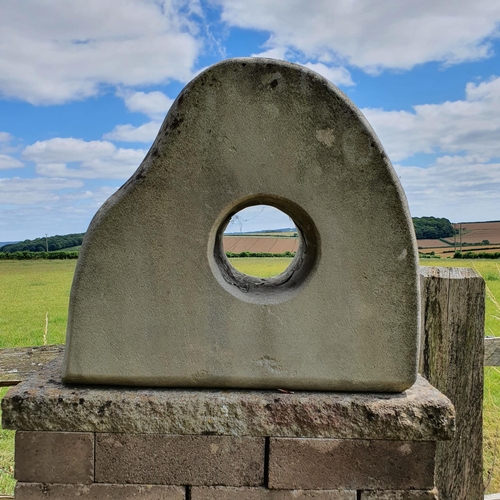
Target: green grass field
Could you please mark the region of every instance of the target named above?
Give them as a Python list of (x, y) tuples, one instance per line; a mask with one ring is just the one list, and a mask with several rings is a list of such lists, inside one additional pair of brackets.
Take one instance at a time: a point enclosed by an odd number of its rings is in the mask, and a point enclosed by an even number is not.
[[(15, 486), (14, 473), (14, 431), (11, 431), (0, 429), (0, 495), (5, 494), (12, 494)], [(4, 396), (8, 389), (9, 388), (0, 388), (0, 400)], [(0, 418), (1, 416), (1, 408), (0, 410)]]
[(0, 348), (5, 347), (43, 345), (46, 318), (48, 314), (47, 344), (64, 343), (69, 295), (76, 260), (48, 260), (9, 261), (0, 261)]
[[(48, 315), (48, 326), (46, 340), (47, 344), (64, 343), (69, 293), (76, 260), (33, 260), (31, 261), (0, 261), (0, 348), (7, 347), (42, 345), (44, 341), (46, 315)], [(495, 367), (486, 367), (485, 373), (484, 424), (484, 454), (485, 478), (491, 472), (488, 492), (500, 492), (500, 370)], [(486, 311), (486, 335), (500, 336), (500, 262), (493, 260), (478, 260), (470, 261), (446, 259), (423, 259), (420, 265), (433, 266), (473, 267), (485, 278), (487, 288)], [(230, 260), (236, 269), (247, 274), (266, 277), (278, 274), (288, 266), (292, 259), (285, 258), (239, 258)], [(0, 494), (12, 494), (14, 485), (13, 472), (13, 432), (0, 429)], [(0, 399), (5, 393), (7, 389), (0, 389)]]
[(275, 276), (283, 272), (291, 262), (293, 258), (283, 258), (279, 257), (267, 258), (261, 258), (245, 257), (243, 258), (233, 258), (229, 259), (234, 268), (243, 273), (254, 276), (267, 277)]

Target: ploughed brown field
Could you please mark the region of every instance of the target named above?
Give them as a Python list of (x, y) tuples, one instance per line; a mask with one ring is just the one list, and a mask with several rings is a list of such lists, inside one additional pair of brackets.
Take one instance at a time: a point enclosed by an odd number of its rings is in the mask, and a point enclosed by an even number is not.
[(296, 252), (299, 246), (299, 237), (277, 237), (239, 236), (224, 236), (223, 239), (224, 251), (229, 252), (238, 253), (246, 251), (256, 253), (260, 252), (265, 253), (273, 253)]
[(422, 249), (431, 248), (441, 247), (445, 247), (446, 249), (450, 245), (438, 239), (418, 239), (417, 242), (418, 247)]
[[(500, 244), (500, 221), (494, 221), (492, 222), (486, 222), (462, 223), (462, 241), (469, 243), (480, 243), (484, 240), (488, 240), (492, 244)], [(453, 238), (447, 238), (446, 240), (453, 244)], [(459, 231), (460, 225), (456, 223), (455, 228)]]
[[(462, 247), (462, 252), (473, 251), (477, 252), (494, 253), (500, 251), (500, 221), (495, 221), (491, 222), (468, 222), (462, 223), (462, 243), (470, 244)], [(452, 255), (454, 250), (454, 238), (450, 237), (442, 241), (438, 239), (421, 239), (417, 240), (417, 245), (422, 252), (427, 253), (432, 251), (436, 254)], [(460, 237), (457, 233), (456, 240), (456, 248), (459, 250)], [(490, 244), (484, 245), (480, 244), (483, 240), (488, 240)], [(458, 230), (460, 229), (460, 223), (453, 226)], [(469, 245), (475, 243), (478, 245)]]
[[(265, 233), (261, 235), (223, 236), (224, 251), (236, 253), (246, 252), (259, 253), (272, 253), (297, 252), (300, 242), (299, 238), (282, 236), (278, 237)], [(477, 245), (469, 245), (461, 247), (463, 252), (471, 251), (493, 253), (500, 251), (500, 221), (493, 222), (478, 222), (462, 223), (462, 243), (477, 243)], [(453, 236), (442, 241), (438, 239), (420, 239), (416, 241), (420, 251), (427, 253), (432, 251), (436, 254), (451, 256), (454, 251)], [(455, 248), (459, 249), (459, 235), (457, 235)], [(479, 245), (484, 240), (489, 240), (489, 245)], [(455, 227), (459, 230), (459, 223)]]

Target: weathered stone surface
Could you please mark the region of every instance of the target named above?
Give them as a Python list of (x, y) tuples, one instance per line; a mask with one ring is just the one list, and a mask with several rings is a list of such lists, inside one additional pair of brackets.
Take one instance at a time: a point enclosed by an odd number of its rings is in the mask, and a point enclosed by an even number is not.
[[(230, 60), (215, 65), (198, 75), (177, 97), (149, 153), (131, 179), (101, 207), (86, 233), (75, 273), (70, 302), (64, 379), (69, 382), (152, 386), (273, 389), (401, 392), (415, 382), (419, 320), (418, 307), (417, 253), (412, 224), (401, 185), (379, 141), (361, 113), (343, 93), (323, 77), (303, 67), (275, 60), (251, 58)], [(248, 206), (262, 203), (278, 207), (294, 219), (302, 238), (302, 249), (289, 270), (275, 279), (246, 278), (230, 266), (221, 247), (222, 232), (231, 215)]]
[(454, 424), (453, 408), (449, 401), (422, 378), (410, 389), (401, 394), (327, 393), (297, 392), (293, 394), (283, 394), (276, 391), (237, 391), (111, 388), (62, 385), (60, 378), (60, 358), (32, 377), (9, 391), (2, 402), (4, 428), (22, 430), (83, 431), (149, 433), (162, 433), (184, 435), (208, 434), (242, 436), (266, 436), (425, 440), (450, 439)]
[(95, 466), (95, 481), (102, 483), (128, 483), (147, 484), (257, 486), (264, 483), (264, 438), (216, 436), (173, 436), (161, 434), (139, 434), (99, 433), (96, 437)]
[(434, 487), (434, 464), (435, 442), (424, 442), (368, 440), (303, 439), (291, 438), (271, 438), (270, 442), (268, 482), (271, 489), (381, 489), (407, 490), (412, 489), (429, 489)]
[(388, 491), (363, 491), (360, 496), (360, 500), (438, 500), (438, 494), (436, 489), (429, 491), (416, 490), (410, 491), (394, 491), (396, 490)]
[(218, 487), (193, 487), (191, 490), (191, 500), (357, 500), (356, 491), (322, 490), (324, 491), (300, 490), (271, 490), (263, 488), (240, 488)]
[(15, 437), (15, 478), (20, 481), (27, 482), (68, 483), (92, 483), (94, 476), (94, 434), (77, 432), (32, 432), (18, 431)]
[(185, 500), (186, 495), (185, 488), (173, 486), (129, 485), (96, 484), (86, 485), (50, 484), (28, 483), (17, 483), (15, 493), (16, 500), (69, 500), (77, 498), (83, 500)]

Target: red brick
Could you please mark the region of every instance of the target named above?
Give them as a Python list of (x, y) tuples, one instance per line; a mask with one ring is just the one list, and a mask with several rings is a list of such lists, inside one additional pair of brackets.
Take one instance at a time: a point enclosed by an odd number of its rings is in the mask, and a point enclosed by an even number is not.
[(18, 481), (27, 482), (60, 483), (79, 483), (86, 484), (93, 482), (94, 466), (94, 433), (68, 432), (37, 432), (17, 431), (15, 439), (15, 477)]
[(96, 436), (96, 455), (95, 474), (96, 482), (117, 483), (193, 485), (261, 486), (264, 480), (264, 438), (217, 436), (177, 436), (161, 434), (98, 434)]
[(405, 490), (410, 489), (427, 490), (434, 488), (434, 464), (435, 442), (372, 440), (303, 439), (285, 438), (272, 438), (270, 444), (269, 471), (269, 487), (275, 489), (336, 489)]
[(242, 488), (220, 487), (193, 487), (191, 490), (191, 500), (356, 500), (356, 491), (322, 490), (324, 491), (315, 490), (271, 490), (263, 488)]
[(184, 487), (169, 486), (129, 485), (94, 484), (90, 485), (49, 484), (27, 483), (19, 483), (16, 485), (15, 496), (16, 500), (70, 500), (76, 498), (83, 500), (184, 500), (186, 495)]

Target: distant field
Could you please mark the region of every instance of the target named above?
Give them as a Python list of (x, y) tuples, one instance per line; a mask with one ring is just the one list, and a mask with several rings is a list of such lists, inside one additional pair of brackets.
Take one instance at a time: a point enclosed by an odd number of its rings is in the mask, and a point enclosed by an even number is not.
[[(455, 251), (454, 246), (429, 247), (418, 250), (425, 254), (432, 252), (445, 258), (451, 258), (455, 252), (460, 250), (458, 244)], [(462, 253), (471, 251), (478, 253), (493, 253), (500, 252), (500, 245), (488, 245), (474, 246), (462, 246)]]
[[(493, 222), (476, 222), (462, 223), (462, 241), (469, 243), (480, 243), (484, 240), (489, 240), (491, 244), (500, 244), (500, 221), (495, 221)], [(455, 228), (458, 230), (461, 226), (459, 224), (455, 224)], [(453, 238), (447, 238), (447, 240), (453, 243)]]
[[(500, 221), (494, 222), (462, 223), (462, 243), (470, 244), (462, 247), (462, 252), (473, 251), (492, 253), (500, 251)], [(433, 251), (437, 254), (445, 254), (454, 252), (454, 237), (449, 237), (442, 241), (438, 239), (421, 239), (417, 240), (417, 245), (425, 254)], [(457, 233), (456, 240), (456, 248), (459, 249), (460, 237)], [(460, 224), (453, 225), (457, 231), (460, 229)], [(480, 245), (485, 240), (490, 242), (486, 245)], [(474, 243), (477, 245), (469, 245)]]
[(419, 249), (423, 249), (434, 248), (440, 247), (449, 248), (450, 245), (438, 239), (421, 239), (417, 240), (417, 245)]
[(300, 238), (296, 237), (283, 237), (261, 236), (224, 236), (223, 241), (224, 251), (229, 252), (238, 253), (246, 251), (250, 252), (277, 253), (283, 253), (287, 251), (296, 252), (299, 246)]
[(233, 237), (260, 237), (264, 236), (273, 237), (277, 237), (278, 235), (284, 237), (294, 237), (297, 233), (297, 231), (268, 231), (270, 232), (241, 233), (231, 234), (227, 234), (224, 236)]

